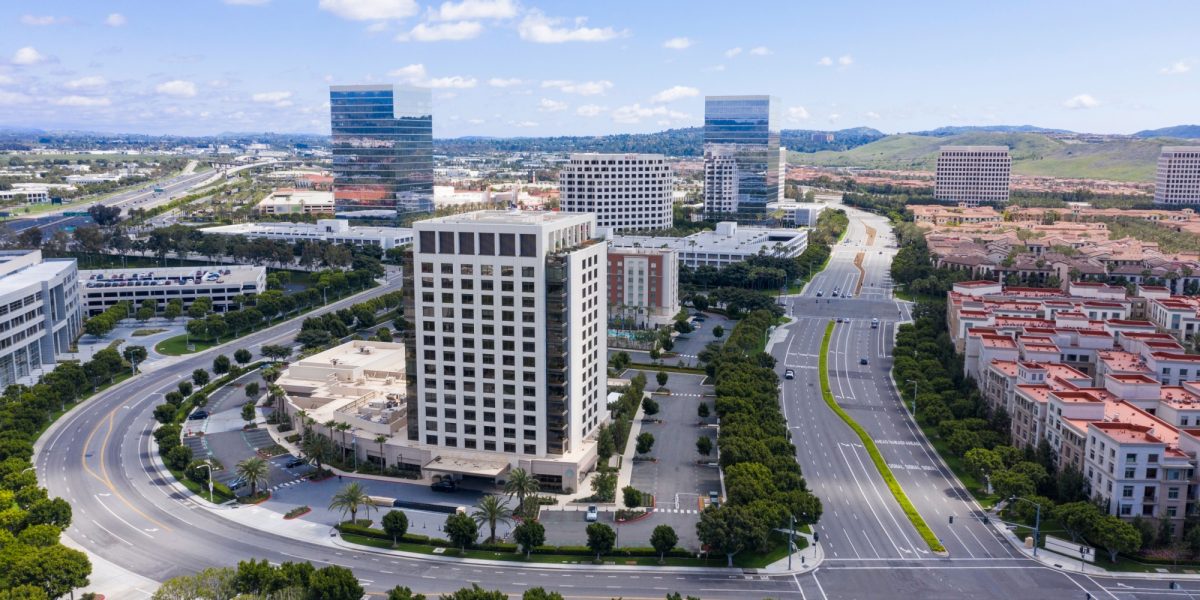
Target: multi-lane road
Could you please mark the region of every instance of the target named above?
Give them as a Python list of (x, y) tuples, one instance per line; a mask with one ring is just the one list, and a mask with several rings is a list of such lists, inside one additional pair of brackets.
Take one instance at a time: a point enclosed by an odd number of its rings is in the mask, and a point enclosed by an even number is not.
[[(351, 567), (372, 594), (402, 583), (424, 593), (446, 592), (472, 582), (518, 595), (529, 587), (543, 586), (577, 599), (660, 599), (671, 590), (712, 599), (798, 598), (807, 599), (919, 597), (924, 598), (1084, 598), (1085, 590), (1098, 598), (1118, 599), (1178, 597), (1187, 591), (1167, 591), (1165, 581), (1101, 579), (1063, 573), (1018, 557), (973, 516), (975, 510), (909, 423), (892, 390), (887, 373), (893, 328), (898, 316), (907, 315), (891, 300), (886, 275), (890, 255), (883, 219), (852, 211), (851, 230), (835, 251), (828, 267), (801, 295), (789, 299), (789, 311), (798, 319), (772, 349), (780, 364), (796, 369), (796, 379), (784, 382), (782, 399), (808, 482), (825, 503), (825, 513), (818, 526), (827, 559), (817, 570), (794, 575), (772, 576), (716, 571), (661, 571), (579, 566), (496, 565), (408, 558), (289, 538), (228, 519), (197, 501), (174, 490), (151, 463), (152, 410), (163, 394), (194, 369), (208, 366), (217, 349), (196, 354), (97, 395), (55, 424), (41, 440), (35, 462), (42, 483), (74, 506), (74, 520), (66, 535), (87, 551), (133, 573), (155, 581), (256, 556), (277, 562), (300, 560)], [(851, 318), (836, 329), (830, 375), (835, 397), (873, 434), (910, 497), (948, 549), (949, 557), (930, 555), (897, 507), (853, 434), (820, 400), (816, 364), (825, 323), (836, 316)], [(237, 348), (289, 342), (300, 324), (294, 320), (240, 339)], [(854, 258), (861, 251), (866, 278), (862, 292), (853, 299), (824, 302), (834, 286), (854, 291), (859, 273)], [(865, 227), (869, 224), (879, 233), (868, 245)], [(362, 297), (331, 304), (327, 311), (343, 307)], [(872, 316), (884, 321), (879, 330), (869, 328)], [(369, 295), (397, 288), (394, 280)], [(826, 291), (817, 303), (816, 290)]]

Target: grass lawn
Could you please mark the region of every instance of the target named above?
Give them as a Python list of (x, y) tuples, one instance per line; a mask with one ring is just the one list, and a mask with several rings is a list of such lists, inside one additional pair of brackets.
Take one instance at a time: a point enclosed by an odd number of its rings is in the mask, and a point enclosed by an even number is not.
[(181, 334), (164, 340), (155, 345), (155, 351), (160, 354), (171, 356), (176, 356), (204, 351), (219, 344), (212, 340), (191, 340), (194, 350), (188, 350), (187, 345), (189, 338), (188, 334)]

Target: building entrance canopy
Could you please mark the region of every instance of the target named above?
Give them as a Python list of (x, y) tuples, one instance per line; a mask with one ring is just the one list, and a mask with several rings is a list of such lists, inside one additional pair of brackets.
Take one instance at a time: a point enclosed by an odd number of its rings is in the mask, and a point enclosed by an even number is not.
[(459, 475), (492, 478), (499, 477), (508, 471), (510, 464), (504, 461), (491, 461), (474, 458), (437, 456), (424, 465), (424, 469), (439, 472)]

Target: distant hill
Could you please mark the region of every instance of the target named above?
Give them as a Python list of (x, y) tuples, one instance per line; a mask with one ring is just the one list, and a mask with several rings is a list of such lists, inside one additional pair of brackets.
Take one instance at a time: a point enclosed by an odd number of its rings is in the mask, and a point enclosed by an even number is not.
[(1179, 125), (1177, 126), (1168, 127), (1157, 129), (1140, 131), (1132, 135), (1141, 138), (1164, 137), (1186, 139), (1195, 139), (1200, 138), (1200, 125)]
[[(620, 134), (600, 136), (569, 136), (514, 138), (468, 137), (434, 140), (435, 152), (441, 154), (463, 154), (500, 151), (505, 152), (597, 152), (620, 153), (658, 153), (670, 156), (700, 156), (703, 151), (703, 127), (692, 127), (645, 134)], [(786, 130), (781, 131), (781, 144), (796, 152), (836, 151), (847, 150), (886, 137), (883, 133), (871, 128), (860, 127), (838, 131)]]
[(1006, 133), (1056, 133), (1061, 134), (1074, 133), (1067, 130), (1045, 128), (1029, 125), (994, 125), (992, 126), (946, 126), (927, 131), (911, 132), (911, 135), (943, 137), (968, 133), (983, 132)]
[(1160, 138), (1150, 139), (1124, 137), (1108, 138), (1098, 142), (1082, 142), (1056, 139), (1041, 133), (999, 133), (978, 131), (942, 137), (910, 134), (893, 135), (846, 151), (791, 155), (789, 161), (800, 164), (904, 170), (935, 171), (938, 148), (944, 145), (1008, 145), (1014, 161), (1014, 172), (1027, 175), (1126, 181), (1153, 181), (1160, 146), (1180, 141)]

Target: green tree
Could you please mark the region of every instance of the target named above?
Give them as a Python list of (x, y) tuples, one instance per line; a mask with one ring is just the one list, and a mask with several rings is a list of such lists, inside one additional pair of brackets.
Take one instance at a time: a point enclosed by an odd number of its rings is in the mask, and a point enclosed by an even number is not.
[(678, 542), (678, 536), (674, 529), (668, 525), (659, 525), (654, 528), (650, 537), (650, 542), (652, 547), (659, 552), (659, 564), (665, 563), (665, 553), (669, 552), (675, 547)]
[(485, 590), (476, 584), (472, 584), (471, 588), (462, 588), (450, 594), (442, 594), (439, 600), (508, 600), (508, 596), (499, 590)]
[(1194, 557), (1200, 556), (1200, 526), (1193, 525), (1192, 527), (1188, 529), (1184, 536), (1184, 541), (1190, 551)]
[(598, 445), (597, 450), (599, 462), (603, 465), (607, 465), (609, 460), (615, 451), (615, 442), (612, 435), (612, 428), (606, 423), (600, 426), (597, 433)]
[(85, 553), (56, 544), (51, 546), (31, 549), (20, 553), (9, 563), (8, 572), (4, 577), (11, 586), (31, 585), (41, 589), (50, 598), (59, 598), (70, 594), (74, 589), (88, 585), (92, 567)]
[(524, 469), (518, 467), (510, 472), (508, 478), (504, 483), (503, 491), (511, 497), (517, 497), (517, 510), (523, 513), (526, 507), (524, 501), (526, 496), (537, 494), (540, 490), (540, 486), (537, 480)]
[(250, 487), (252, 497), (256, 496), (258, 487), (267, 483), (269, 479), (270, 464), (261, 457), (254, 456), (243, 460), (237, 463), (235, 467), (235, 471), (239, 477), (244, 478), (246, 482)]
[(253, 357), (251, 351), (244, 348), (242, 348), (235, 351), (234, 355), (234, 359), (238, 364), (243, 366), (251, 362)]
[(415, 593), (408, 587), (397, 586), (388, 591), (387, 600), (426, 600), (426, 596), (423, 594)]
[(186, 397), (193, 393), (193, 384), (189, 381), (183, 380), (185, 381), (179, 381), (177, 385), (179, 393)]
[(251, 402), (247, 402), (242, 405), (241, 411), (241, 415), (244, 421), (248, 423), (252, 422), (256, 419), (255, 403)]
[(404, 512), (399, 510), (389, 510), (382, 518), (382, 526), (384, 531), (393, 538), (393, 546), (406, 534), (409, 526), (408, 518)]
[(1092, 502), (1081, 501), (1058, 505), (1051, 513), (1054, 520), (1058, 521), (1074, 542), (1078, 541), (1090, 533), (1098, 520), (1103, 516), (1099, 509)]
[(1008, 469), (992, 473), (991, 480), (994, 488), (997, 493), (1003, 497), (1010, 497), (1015, 496), (1020, 497), (1033, 495), (1036, 488), (1028, 476)]
[(610, 472), (597, 473), (593, 478), (590, 485), (596, 500), (602, 502), (611, 502), (615, 496), (617, 481), (617, 474)]
[(545, 528), (537, 521), (530, 520), (522, 522), (515, 527), (513, 531), (513, 539), (528, 559), (533, 549), (545, 543)]
[(210, 380), (209, 373), (203, 369), (195, 369), (192, 374), (192, 379), (196, 386), (205, 386)]
[(643, 411), (646, 416), (652, 416), (657, 414), (660, 409), (659, 403), (649, 396), (643, 399), (642, 403)]
[(701, 402), (698, 407), (697, 412), (699, 418), (704, 419), (708, 418), (710, 414), (710, 410), (708, 402)]
[(601, 555), (611, 552), (614, 546), (616, 539), (616, 532), (609, 526), (602, 523), (591, 523), (586, 527), (587, 539), (587, 545), (592, 551), (596, 553), (596, 562), (600, 560)]
[(317, 570), (310, 576), (307, 594), (307, 600), (361, 600), (365, 592), (350, 569), (335, 565), (330, 565)]
[(182, 305), (175, 302), (170, 302), (165, 308), (163, 312), (163, 316), (170, 321), (173, 321), (182, 315)]
[(192, 459), (192, 451), (188, 446), (179, 445), (169, 449), (164, 457), (164, 462), (171, 470), (183, 470)]
[(560, 593), (548, 591), (541, 587), (536, 587), (525, 591), (520, 600), (564, 600), (564, 597)]
[(455, 513), (448, 516), (444, 524), (443, 529), (450, 541), (464, 551), (469, 546), (473, 545), (477, 540), (479, 533), (479, 529), (478, 525), (474, 519), (466, 514), (459, 513)]
[(697, 440), (696, 444), (697, 450), (701, 455), (706, 457), (710, 455), (713, 447), (712, 441), (710, 437), (702, 434)]
[(630, 509), (637, 508), (642, 505), (642, 493), (634, 487), (630, 485), (622, 488), (623, 500), (626, 507)]
[(732, 568), (734, 555), (748, 548), (765, 548), (768, 534), (768, 526), (752, 516), (745, 508), (727, 505), (720, 508), (709, 507), (705, 509), (697, 526), (697, 533), (700, 541), (716, 552), (726, 555), (728, 566)]
[(260, 385), (256, 380), (247, 384), (244, 389), (244, 392), (247, 397), (252, 399), (257, 397), (260, 392)]
[(712, 331), (713, 335), (716, 339), (720, 339), (724, 336), (725, 330), (721, 325), (716, 325)]
[(373, 509), (374, 505), (366, 491), (359, 483), (354, 482), (347, 485), (334, 494), (329, 505), (329, 510), (340, 509), (343, 518), (348, 511), (352, 522), (356, 524), (358, 508), (363, 508), (368, 512)]
[(653, 435), (648, 432), (641, 432), (636, 439), (636, 445), (635, 449), (638, 454), (644, 454), (648, 453), (652, 450), (655, 440)]
[(126, 360), (136, 367), (136, 365), (145, 361), (148, 355), (146, 347), (139, 345), (128, 345), (123, 350), (122, 355)]
[(999, 454), (992, 450), (985, 448), (974, 448), (966, 452), (963, 456), (963, 462), (964, 466), (970, 474), (983, 483), (990, 475), (1003, 469), (1004, 465), (1003, 461)]
[(164, 424), (172, 422), (174, 418), (177, 409), (176, 406), (170, 403), (167, 403), (156, 406), (153, 412), (153, 416), (159, 423)]
[(1093, 527), (1090, 539), (1106, 549), (1110, 557), (1110, 561), (1115, 563), (1120, 553), (1134, 553), (1141, 547), (1142, 537), (1137, 528), (1115, 516), (1106, 515), (1096, 521)]
[(660, 387), (666, 386), (669, 379), (669, 376), (667, 372), (661, 370), (656, 373), (656, 379)]
[(479, 526), (488, 525), (489, 535), (488, 542), (496, 541), (496, 528), (499, 523), (510, 524), (513, 511), (497, 496), (489, 494), (483, 497), (473, 512), (472, 517)]
[(212, 367), (212, 371), (218, 375), (227, 373), (230, 370), (231, 362), (228, 356), (221, 354), (213, 359)]

